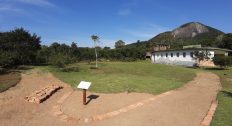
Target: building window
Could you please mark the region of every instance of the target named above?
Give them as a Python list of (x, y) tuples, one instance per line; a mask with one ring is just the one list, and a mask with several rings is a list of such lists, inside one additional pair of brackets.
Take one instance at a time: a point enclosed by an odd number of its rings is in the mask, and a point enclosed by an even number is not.
[(186, 53), (184, 51), (183, 53), (183, 57), (186, 57)]
[(190, 56), (193, 57), (194, 53), (192, 52), (191, 51)]
[(173, 53), (171, 53), (171, 57), (173, 57)]
[(157, 57), (159, 57), (159, 54), (157, 54)]
[(161, 57), (163, 57), (163, 53), (162, 52)]
[(166, 57), (168, 57), (168, 53), (166, 53)]
[(176, 56), (179, 57), (179, 53), (176, 53)]

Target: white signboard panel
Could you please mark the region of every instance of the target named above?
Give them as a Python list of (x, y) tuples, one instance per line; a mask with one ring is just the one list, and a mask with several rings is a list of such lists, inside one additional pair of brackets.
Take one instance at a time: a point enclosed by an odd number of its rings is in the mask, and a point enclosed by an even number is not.
[(77, 88), (84, 89), (89, 89), (89, 88), (91, 84), (91, 82), (81, 81), (79, 85), (78, 84)]

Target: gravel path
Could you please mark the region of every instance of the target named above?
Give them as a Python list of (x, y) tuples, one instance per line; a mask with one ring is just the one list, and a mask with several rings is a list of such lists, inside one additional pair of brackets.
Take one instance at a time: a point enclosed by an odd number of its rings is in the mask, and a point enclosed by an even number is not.
[[(167, 126), (198, 126), (207, 113), (211, 103), (216, 97), (217, 93), (220, 88), (220, 82), (219, 77), (211, 73), (199, 73), (195, 79), (187, 84), (183, 87), (165, 94), (158, 95), (156, 96), (144, 93), (134, 93), (104, 94), (88, 93), (88, 95), (98, 95), (96, 99), (91, 100), (87, 106), (82, 106), (81, 97), (81, 91), (73, 91), (73, 89), (63, 82), (62, 82), (49, 73), (43, 73), (33, 72), (30, 74), (23, 74), (21, 82), (16, 86), (7, 91), (0, 93), (0, 126), (54, 126), (69, 126), (79, 125), (112, 126), (116, 125), (125, 126)], [(48, 100), (39, 105), (25, 102), (24, 97), (31, 93), (31, 92), (51, 84), (62, 85), (64, 88), (51, 96)], [(83, 122), (76, 122), (64, 121), (58, 116), (54, 116), (54, 112), (53, 109), (61, 98), (69, 92), (73, 92), (64, 100), (60, 106), (60, 110), (68, 116), (76, 118), (84, 118), (102, 116), (107, 113), (113, 112), (119, 110), (124, 110), (123, 112), (109, 117), (87, 123)], [(137, 105), (137, 103), (142, 103), (132, 109), (125, 111), (129, 106)]]

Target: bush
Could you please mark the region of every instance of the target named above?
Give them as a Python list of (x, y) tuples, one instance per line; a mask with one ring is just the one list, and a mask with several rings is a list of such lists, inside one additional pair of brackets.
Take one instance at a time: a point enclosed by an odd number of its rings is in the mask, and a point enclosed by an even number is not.
[(98, 69), (98, 67), (92, 66), (91, 65), (90, 69)]
[(222, 67), (227, 67), (232, 65), (232, 57), (228, 56), (215, 56), (213, 59), (214, 64), (219, 66)]
[(64, 68), (65, 66), (66, 65), (71, 63), (71, 58), (68, 56), (67, 56), (60, 54), (56, 54), (58, 55), (53, 55), (50, 60), (50, 62), (51, 64), (56, 66), (60, 68)]
[(2, 52), (0, 52), (0, 66), (4, 67), (9, 66), (14, 63), (13, 62), (13, 61), (11, 57), (10, 53)]

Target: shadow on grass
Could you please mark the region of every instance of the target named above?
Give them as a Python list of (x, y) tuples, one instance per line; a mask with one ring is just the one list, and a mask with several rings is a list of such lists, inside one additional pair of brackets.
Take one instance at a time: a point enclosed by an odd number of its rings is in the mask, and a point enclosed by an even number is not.
[(220, 67), (186, 67), (184, 68), (195, 69), (206, 70), (210, 70), (214, 71), (215, 70), (216, 71), (221, 70), (221, 71), (225, 70), (229, 70), (229, 68), (224, 67), (226, 68)]
[(202, 69), (209, 70), (227, 70), (227, 68), (214, 67), (210, 67), (208, 68), (204, 68)]
[(222, 92), (224, 96), (229, 97), (231, 97), (232, 99), (232, 93), (228, 91), (220, 91)]
[(18, 70), (30, 70), (34, 68), (33, 66), (19, 66), (15, 69)]
[(3, 74), (0, 74), (0, 93), (7, 90), (12, 87), (16, 86), (21, 79), (21, 75), (20, 72), (10, 72), (8, 71)]
[(100, 96), (98, 95), (90, 95), (87, 97), (88, 99), (89, 100), (85, 103), (88, 104), (94, 99), (94, 100), (98, 98)]
[(33, 64), (33, 66), (49, 66), (51, 64)]

